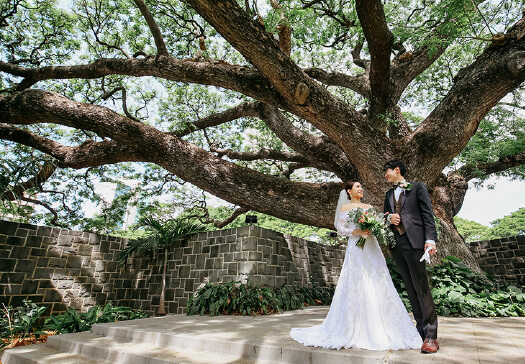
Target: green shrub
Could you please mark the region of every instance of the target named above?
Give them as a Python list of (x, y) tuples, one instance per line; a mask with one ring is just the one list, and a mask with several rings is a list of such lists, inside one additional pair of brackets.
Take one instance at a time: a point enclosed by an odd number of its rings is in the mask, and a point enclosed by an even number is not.
[[(429, 278), (432, 294), (436, 307), (437, 314), (447, 316), (479, 317), (494, 316), (525, 316), (525, 294), (523, 288), (516, 287), (490, 278), (483, 274), (474, 272), (458, 258), (451, 256), (447, 256), (440, 265), (431, 266), (427, 267), (427, 273)], [(401, 276), (393, 259), (387, 257), (387, 263), (395, 286), (407, 310), (412, 311), (404, 286)]]
[(25, 299), (22, 306), (14, 308), (4, 306), (2, 312), (0, 319), (0, 348), (11, 344), (16, 340), (21, 341), (29, 337), (33, 337), (41, 335), (46, 335), (50, 330), (60, 334), (65, 333), (70, 333), (90, 330), (93, 324), (97, 323), (112, 322), (137, 319), (147, 317), (147, 313), (137, 310), (133, 310), (125, 306), (113, 307), (110, 302), (103, 307), (93, 307), (86, 313), (77, 312), (73, 309), (69, 307), (65, 314), (53, 315), (46, 319), (44, 325), (38, 325), (37, 321), (46, 309), (46, 307), (37, 305)]
[(0, 319), (0, 348), (9, 345), (15, 338), (21, 340), (32, 335), (39, 335), (44, 333), (38, 331), (36, 323), (45, 310), (45, 307), (40, 307), (28, 300), (23, 300), (23, 306), (14, 308), (10, 306), (3, 305), (3, 307)]
[(202, 315), (207, 314), (213, 315), (228, 314), (233, 315), (238, 314), (247, 315), (268, 314), (302, 308), (306, 305), (314, 305), (319, 304), (326, 305), (330, 304), (336, 287), (292, 287), (282, 286), (281, 288), (271, 287), (266, 285), (256, 286), (252, 286), (236, 282), (229, 283), (208, 283), (195, 293), (189, 300), (187, 306), (188, 315), (198, 314)]
[(146, 313), (123, 306), (113, 307), (111, 303), (107, 303), (103, 308), (96, 306), (92, 307), (86, 313), (78, 312), (69, 307), (64, 314), (53, 315), (46, 319), (43, 329), (45, 330), (54, 331), (61, 334), (66, 333), (70, 333), (90, 330), (93, 324), (98, 323), (114, 322), (149, 317)]
[(525, 296), (524, 289), (491, 279), (484, 275), (474, 272), (458, 258), (449, 256), (439, 265), (427, 268), (432, 286), (432, 293), (438, 315), (444, 315), (474, 317), (495, 316), (525, 316)]

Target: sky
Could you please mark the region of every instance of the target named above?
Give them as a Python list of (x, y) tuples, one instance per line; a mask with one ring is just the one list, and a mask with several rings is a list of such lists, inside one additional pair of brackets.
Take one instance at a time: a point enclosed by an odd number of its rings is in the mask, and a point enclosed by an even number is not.
[(493, 178), (487, 182), (495, 184), (495, 189), (489, 190), (486, 186), (478, 190), (474, 186), (469, 186), (469, 190), (467, 191), (463, 205), (457, 216), (468, 220), (475, 221), (484, 225), (489, 226), (492, 221), (505, 216), (524, 207), (525, 207), (525, 182), (513, 181), (501, 178), (497, 179)]

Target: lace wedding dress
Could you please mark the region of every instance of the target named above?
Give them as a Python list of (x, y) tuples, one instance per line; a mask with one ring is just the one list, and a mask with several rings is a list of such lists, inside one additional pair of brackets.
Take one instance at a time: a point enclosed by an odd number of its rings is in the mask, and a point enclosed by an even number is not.
[(419, 349), (422, 344), (422, 340), (404, 306), (393, 284), (383, 255), (376, 238), (371, 235), (367, 238), (363, 249), (354, 245), (359, 237), (350, 234), (357, 227), (351, 223), (346, 224), (348, 217), (348, 212), (340, 212), (337, 227), (339, 234), (349, 236), (344, 262), (329, 312), (321, 325), (304, 328), (293, 328), (290, 332), (290, 336), (295, 340), (305, 345), (332, 349), (351, 348), (359, 348), (373, 350)]

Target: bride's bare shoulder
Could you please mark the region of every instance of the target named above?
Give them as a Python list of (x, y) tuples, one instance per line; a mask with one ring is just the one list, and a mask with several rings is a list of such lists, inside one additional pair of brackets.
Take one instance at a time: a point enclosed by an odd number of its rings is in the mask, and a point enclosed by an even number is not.
[(353, 203), (343, 204), (340, 211), (343, 212), (349, 211), (354, 209), (359, 208), (368, 209), (373, 207), (372, 205), (355, 203)]

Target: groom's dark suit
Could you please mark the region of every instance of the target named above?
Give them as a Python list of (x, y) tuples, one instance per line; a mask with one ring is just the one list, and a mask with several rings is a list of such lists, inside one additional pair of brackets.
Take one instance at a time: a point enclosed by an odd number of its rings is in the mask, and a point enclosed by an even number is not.
[(396, 241), (396, 246), (390, 249), (404, 281), (406, 290), (412, 307), (417, 329), (423, 339), (428, 338), (437, 339), (437, 318), (426, 274), (425, 262), (419, 262), (424, 252), (425, 240), (431, 240), (436, 241), (436, 231), (431, 203), (428, 193), (424, 184), (420, 182), (412, 182), (412, 189), (401, 193), (400, 198), (395, 202), (394, 189), (389, 190), (386, 194), (383, 212), (391, 214), (396, 213), (396, 208), (401, 217), (402, 228), (399, 229), (391, 225)]

